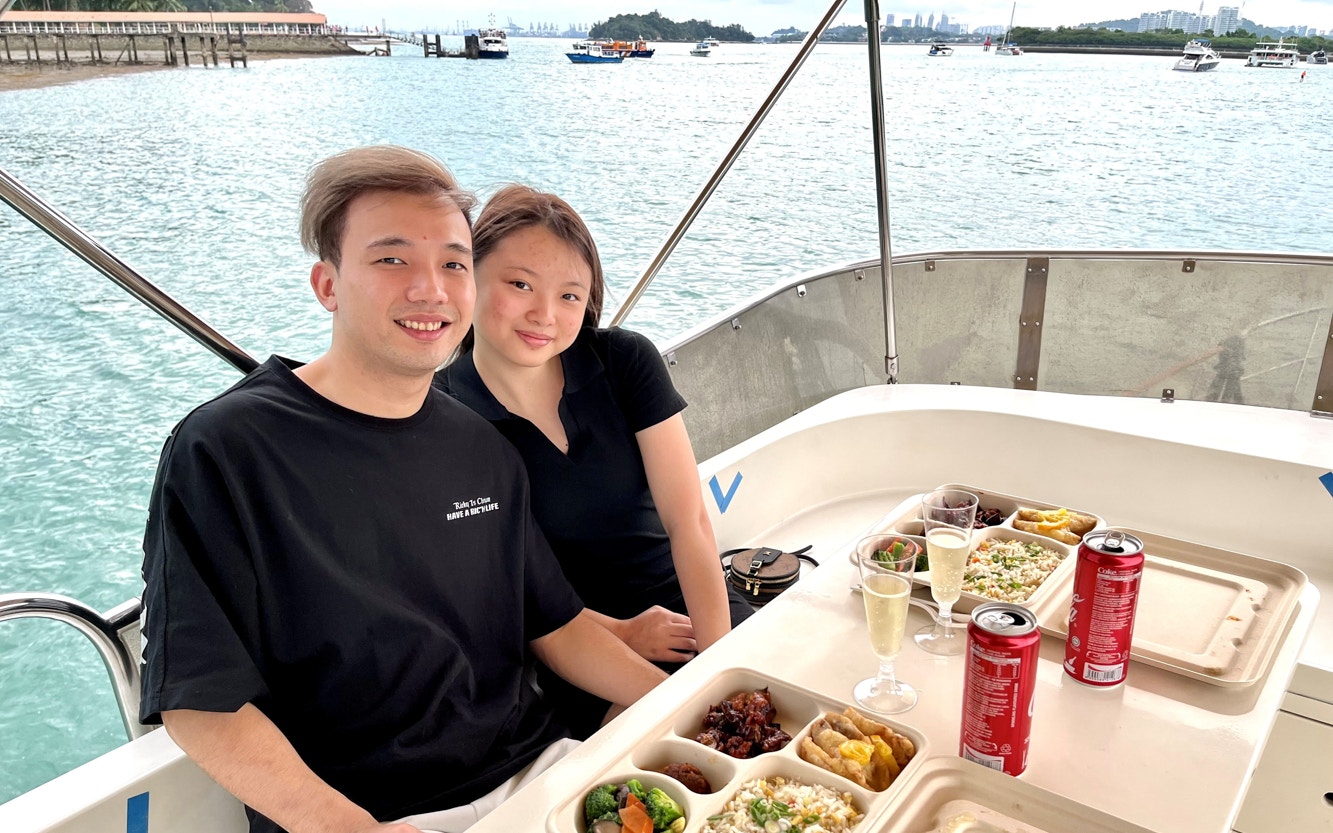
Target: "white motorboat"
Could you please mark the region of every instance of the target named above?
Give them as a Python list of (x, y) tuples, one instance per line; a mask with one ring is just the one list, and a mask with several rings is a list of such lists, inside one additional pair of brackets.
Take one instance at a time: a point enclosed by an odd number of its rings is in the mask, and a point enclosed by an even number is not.
[(483, 59), (503, 59), (509, 57), (509, 45), (507, 39), (507, 32), (495, 25), (494, 15), (490, 15), (489, 27), (479, 31), (479, 49), (478, 56)]
[(1307, 63), (1315, 65), (1328, 65), (1328, 58), (1326, 50), (1321, 49), (1310, 53), (1307, 57)]
[(720, 42), (717, 38), (711, 37), (705, 37), (701, 42), (706, 44), (711, 48), (716, 48), (720, 46)]
[(698, 57), (710, 57), (712, 53), (712, 47), (708, 41), (704, 40), (699, 42), (690, 50), (690, 55)]
[(927, 55), (934, 57), (943, 57), (952, 56), (954, 51), (953, 47), (941, 41), (937, 41), (931, 45)]
[(1210, 41), (1195, 39), (1189, 41), (1184, 48), (1182, 55), (1174, 66), (1174, 71), (1201, 72), (1213, 70), (1220, 64), (1221, 59), (1219, 55), (1210, 45)]
[(1257, 43), (1250, 52), (1246, 63), (1246, 67), (1270, 67), (1287, 68), (1297, 66), (1300, 59), (1299, 52), (1295, 46), (1285, 45), (1281, 40), (1277, 43), (1265, 42)]
[[(609, 778), (637, 777), (676, 792), (696, 832), (750, 776), (799, 775), (849, 791), (867, 816), (862, 830), (927, 830), (959, 795), (997, 826), (1107, 833), (1264, 833), (1327, 829), (1328, 750), (1333, 744), (1333, 607), (1318, 601), (1333, 585), (1327, 529), (1333, 472), (1333, 255), (1181, 251), (965, 250), (889, 256), (887, 200), (880, 207), (880, 257), (847, 263), (791, 265), (792, 277), (670, 342), (663, 351), (673, 382), (694, 406), (685, 411), (718, 549), (764, 544), (793, 549), (813, 543), (819, 566), (474, 827), (472, 833), (582, 833), (582, 794)], [(1029, 769), (1017, 780), (961, 760), (956, 754), (963, 665), (907, 647), (896, 660), (898, 675), (923, 692), (919, 706), (887, 721), (918, 744), (898, 786), (877, 794), (812, 769), (788, 749), (751, 760), (729, 760), (689, 740), (707, 705), (747, 687), (772, 686), (780, 715), (798, 739), (821, 711), (846, 706), (853, 684), (876, 666), (848, 555), (857, 537), (882, 525), (924, 488), (945, 482), (1090, 510), (1148, 540), (1165, 596), (1142, 596), (1129, 679), (1114, 691), (1088, 689), (1064, 677), (1059, 607), (1044, 621)], [(111, 675), (131, 742), (0, 806), (0, 831), (7, 833), (143, 833), (157, 833), (244, 833), (244, 811), (161, 731), (137, 724), (139, 600), (103, 612), (48, 593), (0, 595), (0, 619), (42, 616), (72, 623), (94, 642)], [(254, 360), (176, 304), (0, 169), (0, 199), (240, 370)], [(701, 191), (612, 322), (621, 324), (713, 191)], [(697, 761), (717, 787), (710, 795), (687, 794), (657, 772), (678, 755)], [(718, 182), (762, 123), (763, 108), (711, 175)], [(884, 99), (871, 96), (871, 141), (884, 142)], [(913, 607), (908, 628), (929, 624), (929, 613)], [(798, 69), (818, 41), (818, 31), (793, 61)], [(875, 193), (888, 194), (886, 171), (879, 169)]]

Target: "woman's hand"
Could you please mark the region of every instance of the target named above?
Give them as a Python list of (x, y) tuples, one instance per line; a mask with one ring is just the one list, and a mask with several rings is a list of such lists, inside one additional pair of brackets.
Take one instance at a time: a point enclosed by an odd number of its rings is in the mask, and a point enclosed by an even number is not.
[(696, 652), (694, 633), (689, 617), (666, 609), (660, 606), (654, 606), (630, 619), (621, 621), (617, 633), (626, 644), (643, 658), (652, 661), (683, 662), (689, 660)]

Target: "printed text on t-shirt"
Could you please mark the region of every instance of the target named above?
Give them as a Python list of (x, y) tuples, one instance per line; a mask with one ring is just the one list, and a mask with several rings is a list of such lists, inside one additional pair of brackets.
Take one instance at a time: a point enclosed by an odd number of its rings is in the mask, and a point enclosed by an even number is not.
[(446, 514), (446, 520), (450, 521), (469, 516), (495, 511), (499, 509), (499, 504), (489, 497), (478, 497), (469, 500), (453, 502), (454, 510)]

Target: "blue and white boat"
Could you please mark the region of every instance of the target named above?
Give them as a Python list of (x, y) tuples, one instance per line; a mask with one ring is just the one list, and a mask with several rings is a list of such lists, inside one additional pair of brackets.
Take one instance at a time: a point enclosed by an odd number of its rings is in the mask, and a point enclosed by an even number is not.
[(606, 52), (599, 43), (584, 41), (574, 43), (571, 52), (565, 53), (570, 61), (576, 63), (622, 63), (625, 57), (619, 52)]

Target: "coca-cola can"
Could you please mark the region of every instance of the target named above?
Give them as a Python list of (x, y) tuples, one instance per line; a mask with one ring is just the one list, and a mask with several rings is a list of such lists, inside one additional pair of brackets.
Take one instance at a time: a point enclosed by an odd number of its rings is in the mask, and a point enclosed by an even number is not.
[(974, 608), (968, 628), (960, 745), (960, 757), (1015, 776), (1021, 774), (1027, 767), (1040, 643), (1036, 617), (1027, 608), (1011, 603), (993, 602)]
[(1081, 683), (1101, 687), (1115, 686), (1124, 682), (1128, 668), (1135, 615), (1144, 562), (1143, 543), (1134, 536), (1115, 530), (1100, 530), (1087, 533), (1078, 549), (1072, 601), (1069, 615), (1064, 667), (1067, 674)]

